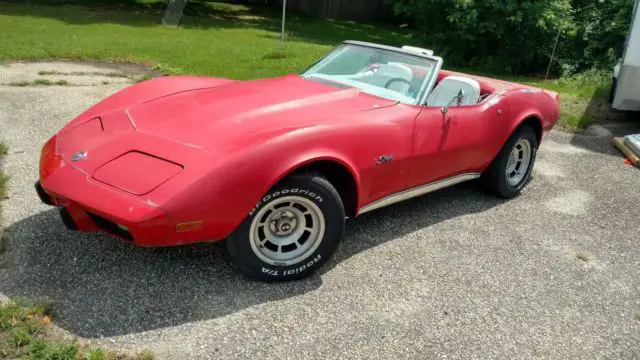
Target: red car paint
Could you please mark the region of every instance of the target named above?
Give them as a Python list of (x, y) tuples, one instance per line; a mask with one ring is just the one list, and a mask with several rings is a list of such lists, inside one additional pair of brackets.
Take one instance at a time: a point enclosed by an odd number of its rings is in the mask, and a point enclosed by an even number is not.
[[(40, 168), (40, 183), (55, 205), (64, 207), (81, 231), (101, 231), (89, 214), (97, 215), (127, 228), (134, 244), (142, 246), (165, 246), (224, 239), (243, 221), (270, 188), (292, 171), (317, 161), (329, 161), (343, 167), (352, 177), (357, 189), (355, 211), (384, 197), (413, 187), (467, 172), (483, 172), (518, 125), (529, 118), (540, 123), (541, 134), (551, 129), (559, 115), (558, 94), (522, 85), (464, 74), (480, 81), (482, 94), (492, 94), (478, 105), (451, 107), (446, 115), (438, 108), (402, 104), (364, 93), (352, 88), (341, 89), (308, 80), (296, 75), (244, 82), (202, 77), (162, 77), (131, 86), (93, 106), (68, 124), (43, 146)], [(381, 166), (375, 161), (383, 154), (393, 154), (394, 160)], [(176, 231), (176, 225), (195, 222), (199, 226), (185, 226), (191, 231)], [(74, 154), (86, 150), (86, 159), (72, 162)], [(438, 78), (454, 73), (442, 70)]]

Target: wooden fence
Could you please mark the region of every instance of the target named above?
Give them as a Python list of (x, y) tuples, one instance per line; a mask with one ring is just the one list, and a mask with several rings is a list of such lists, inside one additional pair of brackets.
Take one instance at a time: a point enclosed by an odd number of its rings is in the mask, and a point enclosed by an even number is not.
[(376, 18), (381, 6), (382, 0), (287, 0), (287, 7), (292, 10), (300, 11), (315, 16), (323, 18), (329, 18), (347, 20), (372, 20)]

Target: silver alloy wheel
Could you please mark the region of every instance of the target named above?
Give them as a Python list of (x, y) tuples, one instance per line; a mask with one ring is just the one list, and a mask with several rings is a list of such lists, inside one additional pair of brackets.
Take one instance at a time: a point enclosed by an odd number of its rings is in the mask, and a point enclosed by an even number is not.
[(532, 148), (530, 142), (526, 139), (520, 139), (513, 148), (507, 161), (506, 172), (507, 180), (508, 184), (515, 187), (521, 183), (527, 174), (531, 162)]
[(325, 230), (325, 222), (324, 217), (319, 207), (309, 199), (298, 196), (288, 196), (270, 202), (255, 215), (251, 224), (249, 235), (251, 248), (256, 256), (268, 264), (279, 266), (285, 266), (301, 262), (317, 250), (322, 240)]

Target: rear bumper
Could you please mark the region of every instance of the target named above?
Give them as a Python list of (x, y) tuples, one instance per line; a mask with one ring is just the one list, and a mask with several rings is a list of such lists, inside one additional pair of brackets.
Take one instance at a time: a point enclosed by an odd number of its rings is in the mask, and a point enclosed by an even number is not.
[(66, 163), (55, 151), (55, 136), (45, 145), (40, 161), (40, 179), (35, 185), (36, 192), (41, 201), (46, 204), (59, 207), (62, 220), (67, 228), (86, 232), (106, 232), (136, 245), (148, 247), (171, 246), (168, 240), (171, 228), (169, 219), (165, 211), (149, 201), (144, 201), (140, 198), (123, 192), (101, 183), (91, 180), (89, 176)]

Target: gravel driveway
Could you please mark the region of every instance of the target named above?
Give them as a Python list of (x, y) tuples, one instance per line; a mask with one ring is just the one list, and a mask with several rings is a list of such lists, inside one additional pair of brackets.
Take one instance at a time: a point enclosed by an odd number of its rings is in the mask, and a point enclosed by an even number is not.
[(640, 171), (626, 164), (609, 142), (608, 131), (621, 132), (624, 126), (595, 127), (580, 137), (554, 131), (543, 141), (532, 182), (519, 198), (506, 202), (485, 195), (468, 183), (365, 215), (347, 224), (346, 237), (333, 260), (314, 277), (294, 283), (268, 284), (252, 282), (233, 272), (220, 246), (212, 244), (166, 249), (139, 249), (103, 235), (66, 232), (55, 210), (40, 204), (34, 191), (40, 147), (57, 129), (88, 106), (130, 83), (125, 77), (111, 82), (98, 73), (115, 69), (64, 63), (0, 66), (0, 83), (8, 84), (22, 77), (30, 81), (40, 71), (65, 69), (68, 86), (0, 86), (0, 136), (11, 148), (3, 167), (11, 177), (8, 200), (4, 202), (7, 249), (0, 256), (0, 292), (11, 298), (47, 299), (52, 305), (57, 326), (72, 334), (104, 346), (137, 351), (149, 347), (159, 358), (352, 359), (433, 358), (640, 358)]

